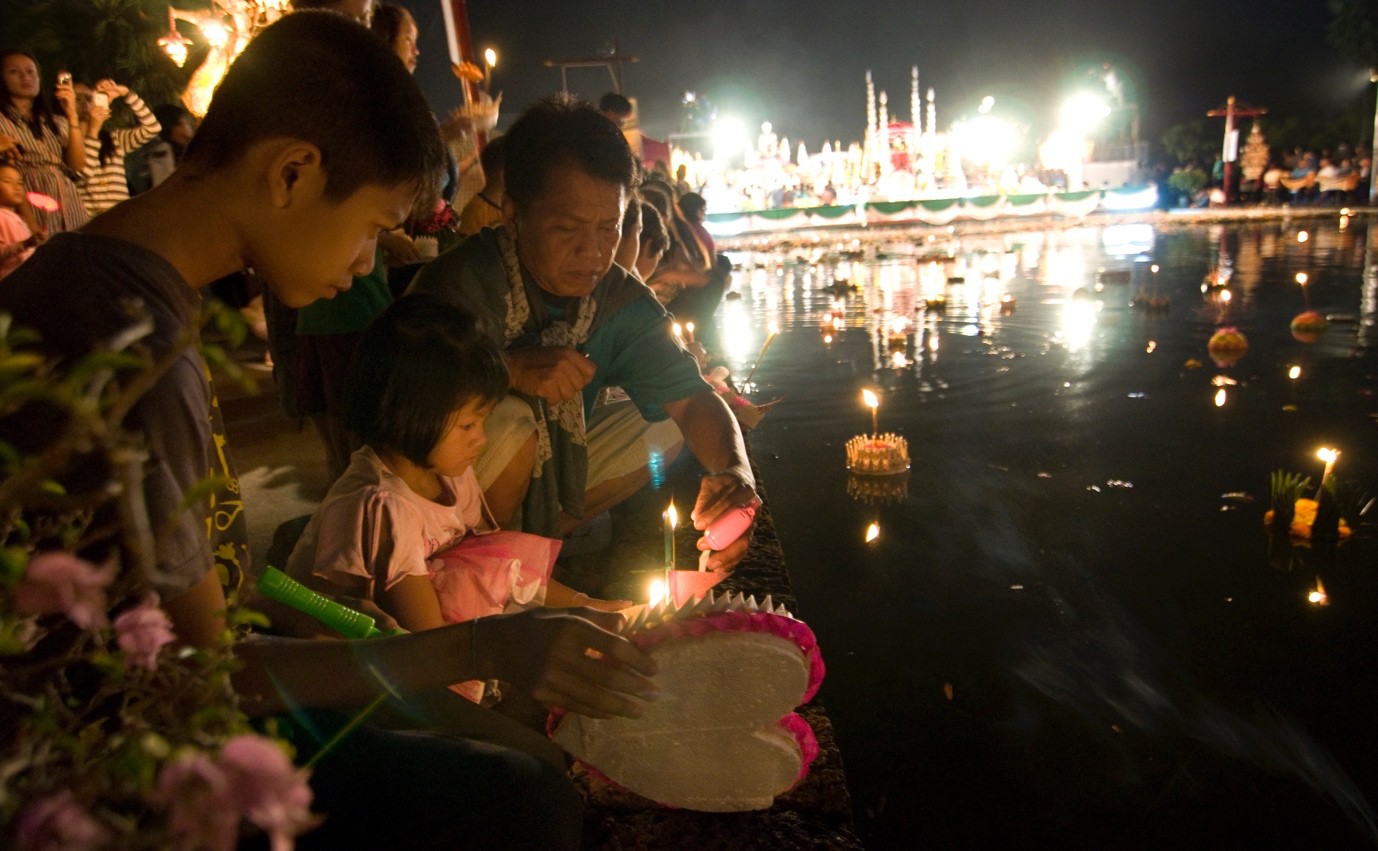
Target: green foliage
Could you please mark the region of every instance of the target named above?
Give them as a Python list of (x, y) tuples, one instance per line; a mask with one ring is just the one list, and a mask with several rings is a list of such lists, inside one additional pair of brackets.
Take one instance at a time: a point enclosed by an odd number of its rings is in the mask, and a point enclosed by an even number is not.
[(1189, 168), (1174, 172), (1169, 176), (1168, 183), (1169, 187), (1180, 196), (1186, 199), (1188, 203), (1206, 185), (1208, 178), (1205, 172), (1196, 168)]
[(1162, 136), (1161, 143), (1165, 151), (1180, 164), (1184, 165), (1192, 163), (1205, 164), (1212, 162), (1214, 157), (1220, 150), (1222, 136), (1206, 118), (1199, 118), (1172, 126)]
[(1334, 17), (1328, 28), (1328, 39), (1343, 57), (1364, 68), (1378, 68), (1378, 5), (1371, 0), (1330, 0), (1328, 5)]
[(1270, 477), (1270, 505), (1274, 513), (1274, 527), (1284, 529), (1290, 525), (1295, 513), (1295, 502), (1311, 488), (1311, 478), (1277, 469)]

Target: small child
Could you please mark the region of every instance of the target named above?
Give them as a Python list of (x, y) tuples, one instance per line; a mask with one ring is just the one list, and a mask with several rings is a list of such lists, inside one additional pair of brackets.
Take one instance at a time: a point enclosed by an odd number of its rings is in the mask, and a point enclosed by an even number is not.
[(39, 235), (33, 233), (20, 214), (26, 203), (26, 190), (22, 172), (15, 166), (0, 160), (0, 278), (4, 278), (22, 264), (31, 254), (40, 241)]
[[(410, 632), (501, 613), (510, 605), (586, 606), (611, 612), (630, 605), (629, 601), (597, 601), (548, 578), (561, 542), (527, 533), (498, 531), (486, 506), (472, 465), (485, 444), (484, 420), (509, 387), (503, 354), (467, 313), (431, 295), (410, 295), (389, 306), (363, 335), (354, 354), (345, 409), (346, 426), (366, 444), (352, 455), (349, 467), (326, 495), (289, 558), (286, 572), (324, 592), (372, 599)], [(455, 689), (478, 702), (483, 685), (473, 681)]]

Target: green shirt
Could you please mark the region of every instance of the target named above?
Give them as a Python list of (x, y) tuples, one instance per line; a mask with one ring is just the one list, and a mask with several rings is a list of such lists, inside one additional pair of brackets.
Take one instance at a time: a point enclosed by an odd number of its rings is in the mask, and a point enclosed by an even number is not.
[(355, 277), (350, 289), (329, 299), (320, 299), (299, 310), (296, 330), (298, 334), (331, 334), (360, 333), (367, 329), (374, 319), (393, 301), (387, 278), (387, 269), (380, 249), (376, 254), (373, 268), (368, 275)]

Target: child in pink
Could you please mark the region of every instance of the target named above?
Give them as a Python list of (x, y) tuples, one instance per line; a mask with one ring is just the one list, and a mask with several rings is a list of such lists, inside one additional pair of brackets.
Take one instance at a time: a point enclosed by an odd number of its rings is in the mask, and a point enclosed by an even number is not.
[(4, 278), (26, 260), (39, 242), (39, 237), (33, 234), (19, 213), (25, 202), (26, 192), (22, 172), (11, 164), (0, 162), (0, 278)]
[[(472, 316), (434, 297), (413, 294), (390, 305), (361, 338), (353, 358), (345, 411), (346, 425), (367, 444), (353, 454), (349, 467), (325, 496), (288, 560), (287, 573), (325, 592), (372, 599), (411, 632), (501, 613), (513, 605), (589, 606), (609, 611), (624, 608), (630, 602), (596, 600), (548, 579), (561, 542), (532, 534), (499, 531), (486, 508), (472, 465), (485, 443), (484, 420), (509, 385), (502, 353), (480, 330)], [(474, 681), (456, 689), (477, 702), (483, 685)]]

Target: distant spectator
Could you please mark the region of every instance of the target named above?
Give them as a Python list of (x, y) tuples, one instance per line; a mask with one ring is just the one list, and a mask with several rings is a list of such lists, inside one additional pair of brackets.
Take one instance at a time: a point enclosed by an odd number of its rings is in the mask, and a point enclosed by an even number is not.
[(63, 114), (57, 116), (41, 91), (40, 70), (35, 58), (25, 51), (12, 49), (0, 52), (0, 72), (4, 75), (0, 88), (0, 158), (9, 159), (20, 167), (28, 190), (46, 195), (56, 200), (57, 210), (41, 209), (35, 210), (41, 230), (51, 233), (77, 229), (89, 219), (75, 180), (85, 167), (85, 151), (80, 133), (76, 131), (77, 119), (75, 96), (70, 74), (60, 71), (54, 94)]
[(191, 114), (178, 104), (165, 104), (153, 107), (153, 113), (160, 129), (154, 140), (128, 154), (124, 163), (131, 196), (141, 194), (165, 181), (175, 170), (194, 133), (194, 127)]
[[(89, 87), (83, 84), (77, 86), (78, 114), (83, 123), (83, 137), (86, 155), (85, 179), (79, 186), (89, 215), (94, 216), (130, 197), (125, 156), (158, 136), (161, 125), (136, 93), (106, 78)], [(110, 105), (122, 98), (138, 122), (137, 126), (112, 129), (105, 127), (111, 115)]]
[(620, 93), (614, 92), (608, 92), (599, 100), (598, 110), (620, 127), (633, 115), (633, 107), (631, 101)]
[(26, 203), (26, 191), (22, 173), (18, 167), (0, 160), (0, 278), (4, 278), (27, 259), (41, 240), (30, 228), (21, 216), (20, 211)]
[(639, 251), (635, 270), (638, 276), (643, 282), (649, 279), (670, 246), (670, 239), (662, 217), (655, 207), (648, 203), (642, 201), (640, 205), (641, 219), (641, 229)]
[(293, 11), (312, 9), (334, 11), (356, 20), (365, 26), (369, 26), (373, 7), (373, 0), (290, 0)]
[(406, 8), (394, 5), (380, 5), (375, 8), (369, 25), (371, 30), (391, 46), (408, 70), (414, 75), (420, 53), (417, 44), (419, 32), (413, 16)]
[(485, 179), (484, 187), (466, 204), (461, 213), (458, 229), (462, 235), (472, 235), (485, 228), (499, 226), (503, 223), (502, 205), (506, 196), (505, 189), (504, 148), (501, 136), (489, 140), (480, 155), (480, 161)]

